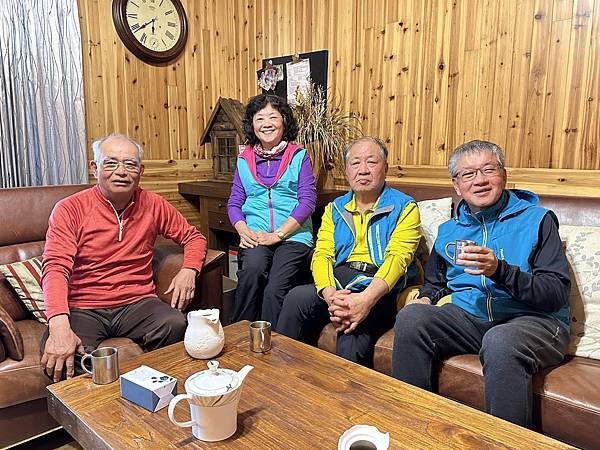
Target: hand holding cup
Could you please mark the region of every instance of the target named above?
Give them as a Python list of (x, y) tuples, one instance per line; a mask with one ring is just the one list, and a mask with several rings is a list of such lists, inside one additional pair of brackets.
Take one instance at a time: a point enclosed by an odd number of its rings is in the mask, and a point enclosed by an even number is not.
[(474, 245), (467, 245), (462, 248), (462, 252), (458, 254), (455, 261), (457, 265), (469, 266), (464, 269), (467, 274), (490, 276), (494, 274), (498, 266), (498, 260), (493, 250), (486, 247)]

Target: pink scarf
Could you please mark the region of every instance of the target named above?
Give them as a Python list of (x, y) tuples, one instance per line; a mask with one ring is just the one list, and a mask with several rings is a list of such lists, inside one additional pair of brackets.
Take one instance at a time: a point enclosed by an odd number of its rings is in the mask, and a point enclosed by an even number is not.
[(287, 141), (281, 141), (280, 143), (269, 150), (265, 150), (260, 143), (255, 144), (253, 148), (254, 152), (259, 156), (266, 159), (270, 159), (284, 152), (284, 151), (287, 146)]

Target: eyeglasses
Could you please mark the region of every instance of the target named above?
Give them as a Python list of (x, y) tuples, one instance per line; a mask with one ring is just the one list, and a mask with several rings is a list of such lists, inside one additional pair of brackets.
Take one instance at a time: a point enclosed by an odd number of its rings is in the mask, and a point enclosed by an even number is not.
[(123, 162), (109, 159), (102, 162), (102, 166), (104, 170), (111, 172), (116, 171), (121, 164), (127, 172), (134, 173), (138, 173), (140, 170), (140, 163), (131, 160), (127, 160)]
[(474, 169), (467, 169), (460, 172), (453, 176), (453, 178), (457, 178), (463, 182), (469, 182), (474, 180), (477, 176), (477, 172), (481, 172), (484, 177), (489, 177), (496, 176), (500, 174), (502, 168), (497, 164), (490, 164), (480, 168)]

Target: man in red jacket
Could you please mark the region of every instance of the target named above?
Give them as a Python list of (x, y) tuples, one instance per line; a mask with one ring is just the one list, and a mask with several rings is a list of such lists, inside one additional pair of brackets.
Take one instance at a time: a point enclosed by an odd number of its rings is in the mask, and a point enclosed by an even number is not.
[[(161, 197), (138, 187), (144, 168), (142, 162), (143, 148), (128, 136), (112, 134), (93, 143), (94, 159), (90, 164), (98, 182), (96, 186), (77, 193), (59, 202), (51, 213), (44, 251), (42, 285), (49, 328), (42, 341), (42, 368), (57, 382), (65, 369), (67, 379), (80, 370), (75, 364), (75, 356), (94, 349), (103, 340), (113, 337), (130, 337), (147, 351), (182, 340), (186, 325), (182, 311), (194, 296), (195, 279), (203, 264), (206, 252), (206, 240), (174, 207)], [(171, 306), (163, 302), (156, 296), (152, 270), (153, 245), (158, 234), (175, 241), (184, 248), (184, 259), (182, 268), (172, 281), (166, 293), (172, 292)]]

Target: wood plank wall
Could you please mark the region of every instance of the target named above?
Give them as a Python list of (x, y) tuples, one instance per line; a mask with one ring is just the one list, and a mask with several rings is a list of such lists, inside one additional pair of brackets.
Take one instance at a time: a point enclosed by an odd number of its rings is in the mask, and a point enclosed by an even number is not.
[(342, 100), (345, 108), (359, 116), (364, 132), (383, 138), (390, 146), (391, 179), (407, 182), (449, 183), (444, 167), (451, 148), (473, 138), (493, 140), (505, 149), (511, 185), (534, 188), (540, 192), (565, 192), (577, 195), (600, 195), (597, 179), (600, 174), (600, 0), (182, 0), (189, 19), (189, 38), (184, 54), (173, 64), (157, 68), (139, 61), (122, 46), (112, 24), (111, 0), (78, 0), (83, 44), (84, 82), (88, 141), (115, 130), (127, 133), (141, 142), (146, 149), (146, 186), (168, 197), (193, 221), (193, 209), (176, 194), (176, 181), (210, 177), (212, 160), (209, 149), (197, 143), (218, 96), (238, 98), (244, 102), (258, 92), (255, 74), (263, 58), (323, 49), (330, 50), (329, 85)]

